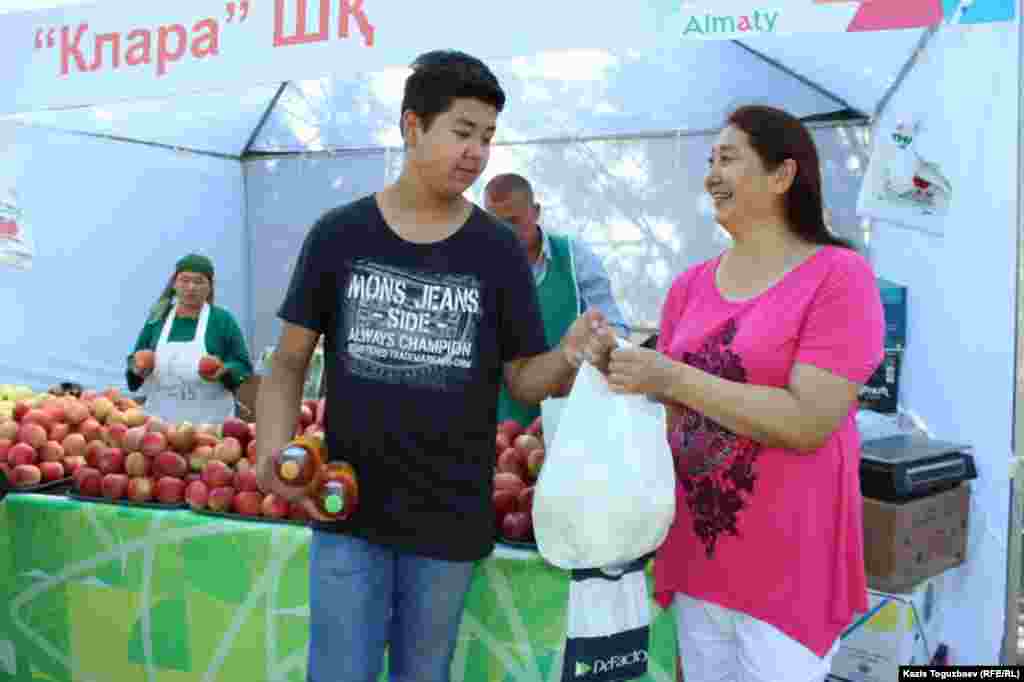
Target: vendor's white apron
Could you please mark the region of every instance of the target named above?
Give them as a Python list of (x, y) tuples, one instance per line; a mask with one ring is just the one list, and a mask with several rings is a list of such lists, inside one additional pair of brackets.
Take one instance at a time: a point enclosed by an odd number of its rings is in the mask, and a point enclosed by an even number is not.
[(143, 384), (142, 391), (146, 398), (145, 411), (173, 423), (188, 421), (194, 423), (219, 423), (234, 414), (234, 400), (232, 394), (218, 381), (207, 381), (198, 375), (199, 362), (206, 352), (205, 339), (210, 311), (209, 304), (204, 304), (199, 316), (194, 340), (187, 342), (169, 342), (170, 331), (176, 316), (177, 306), (168, 314), (155, 350), (156, 362), (153, 372)]

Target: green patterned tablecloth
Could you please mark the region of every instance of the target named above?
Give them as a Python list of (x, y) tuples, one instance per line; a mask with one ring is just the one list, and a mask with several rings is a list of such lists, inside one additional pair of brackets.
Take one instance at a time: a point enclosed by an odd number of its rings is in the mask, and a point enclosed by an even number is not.
[[(83, 503), (57, 496), (11, 495), (0, 506), (0, 568), (6, 607), (0, 610), (0, 682), (232, 682), (240, 680), (304, 682), (308, 617), (308, 528), (206, 517), (187, 511), (166, 511)], [(501, 549), (478, 566), (460, 633), (451, 679), (484, 682), (557, 682), (560, 678), (568, 583), (567, 574), (543, 562), (536, 554)], [(647, 681), (670, 682), (674, 679), (674, 619), (652, 603), (652, 658)]]

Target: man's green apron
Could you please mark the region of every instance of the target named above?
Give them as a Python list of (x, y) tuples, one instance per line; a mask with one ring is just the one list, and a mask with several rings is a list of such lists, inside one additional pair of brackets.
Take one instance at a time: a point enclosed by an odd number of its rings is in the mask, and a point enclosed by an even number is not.
[[(547, 268), (537, 288), (548, 347), (555, 348), (580, 313), (581, 306), (569, 238), (548, 234), (551, 253)], [(509, 396), (503, 382), (498, 404), (498, 422), (512, 418), (526, 427), (540, 415), (540, 408), (515, 401)]]

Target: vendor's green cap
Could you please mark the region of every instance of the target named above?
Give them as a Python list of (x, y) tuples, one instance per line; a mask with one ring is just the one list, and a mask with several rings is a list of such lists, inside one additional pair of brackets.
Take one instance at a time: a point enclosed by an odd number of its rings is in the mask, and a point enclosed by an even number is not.
[(214, 269), (212, 261), (208, 258), (199, 254), (189, 254), (180, 259), (176, 264), (176, 273), (187, 272), (202, 274), (212, 278), (214, 274)]

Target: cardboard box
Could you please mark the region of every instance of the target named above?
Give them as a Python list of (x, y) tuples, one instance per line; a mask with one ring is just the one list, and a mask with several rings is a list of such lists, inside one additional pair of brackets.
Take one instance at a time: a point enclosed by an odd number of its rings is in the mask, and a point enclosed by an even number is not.
[(929, 663), (938, 644), (943, 580), (937, 577), (921, 583), (908, 594), (896, 594), (869, 590), (869, 611), (858, 616), (842, 635), (840, 647), (833, 659), (829, 679), (844, 682), (888, 682), (899, 679), (898, 667), (902, 665), (923, 665)]
[(863, 515), (865, 564), (869, 586), (873, 589), (888, 592), (905, 592), (924, 580), (963, 563), (966, 558), (970, 492), (968, 483), (962, 483), (949, 490), (902, 503), (895, 503), (865, 498)]

